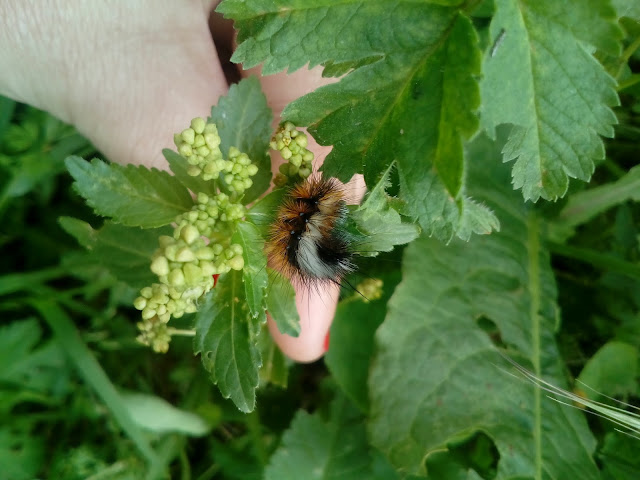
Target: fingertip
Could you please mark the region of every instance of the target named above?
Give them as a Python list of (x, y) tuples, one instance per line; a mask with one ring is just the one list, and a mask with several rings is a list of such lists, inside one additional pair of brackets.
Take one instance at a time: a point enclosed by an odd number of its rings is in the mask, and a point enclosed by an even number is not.
[(317, 360), (323, 356), (326, 351), (325, 347), (330, 327), (334, 317), (339, 294), (339, 286), (331, 284), (317, 289), (311, 288), (297, 289), (296, 302), (297, 308), (300, 315), (300, 335), (296, 337), (280, 333), (274, 321), (268, 316), (268, 328), (274, 340), (284, 354), (296, 362), (309, 363)]

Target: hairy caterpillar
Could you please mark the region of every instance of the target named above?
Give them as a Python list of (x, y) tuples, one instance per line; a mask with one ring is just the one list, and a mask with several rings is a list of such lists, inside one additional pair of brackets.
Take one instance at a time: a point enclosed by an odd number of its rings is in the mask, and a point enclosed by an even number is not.
[(343, 192), (337, 181), (333, 179), (310, 178), (291, 189), (277, 211), (275, 220), (271, 227), (266, 249), (270, 265), (293, 281), (307, 286), (317, 282), (329, 282), (339, 284), (345, 275), (355, 270), (350, 249), (350, 240), (344, 228), (348, 213)]

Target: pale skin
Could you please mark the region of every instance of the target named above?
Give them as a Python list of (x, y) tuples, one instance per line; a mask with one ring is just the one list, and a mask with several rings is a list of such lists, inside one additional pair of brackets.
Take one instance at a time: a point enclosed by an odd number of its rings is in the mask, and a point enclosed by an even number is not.
[[(124, 2), (98, 2), (85, 0), (8, 0), (0, 3), (0, 94), (42, 109), (75, 126), (111, 161), (166, 168), (161, 149), (173, 147), (173, 134), (185, 128), (194, 116), (208, 117), (211, 107), (229, 89), (211, 36), (222, 39), (228, 28), (214, 21), (209, 25), (209, 15), (215, 1), (135, 0)], [(297, 301), (302, 331), (297, 339), (280, 333), (269, 318), (269, 330), (282, 351), (292, 359), (301, 362), (315, 361), (324, 354), (325, 339), (334, 316), (338, 293), (337, 286), (317, 292), (298, 293)], [(281, 111), (288, 102), (328, 82), (320, 77), (320, 69), (302, 69), (290, 75), (280, 74), (261, 78), (262, 85), (277, 122)], [(318, 146), (311, 138), (310, 147), (318, 159), (323, 159), (330, 149)]]

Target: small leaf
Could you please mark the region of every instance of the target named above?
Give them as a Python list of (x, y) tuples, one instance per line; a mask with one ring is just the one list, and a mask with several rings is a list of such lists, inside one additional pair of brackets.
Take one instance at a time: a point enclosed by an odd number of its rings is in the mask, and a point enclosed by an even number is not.
[(618, 104), (614, 80), (585, 48), (586, 43), (615, 56), (619, 53), (621, 32), (615, 21), (615, 13), (608, 3), (599, 0), (560, 2), (553, 0), (540, 0), (516, 2), (509, 0), (496, 0), (496, 11), (490, 26), (490, 39), (502, 38), (485, 57), (481, 87), (483, 102), (481, 118), (484, 129), (492, 136), (496, 125), (507, 123), (515, 125), (503, 150), (504, 161), (516, 160), (513, 169), (513, 185), (521, 189), (525, 199), (535, 201), (540, 197), (553, 200), (566, 194), (570, 177), (588, 181), (594, 170), (594, 161), (604, 158), (604, 148), (600, 135), (611, 137), (616, 119), (610, 107)]
[(157, 277), (150, 271), (150, 263), (152, 255), (158, 247), (158, 236), (163, 235), (171, 235), (171, 228), (167, 226), (153, 229), (143, 229), (135, 227), (127, 227), (109, 222), (105, 222), (104, 226), (98, 231), (95, 245), (92, 251), (92, 255), (119, 280), (126, 283), (135, 289), (140, 289), (157, 281)]
[(298, 480), (302, 479), (347, 480), (371, 479), (371, 459), (363, 421), (358, 411), (343, 397), (338, 397), (332, 402), (330, 418), (324, 421), (318, 412), (311, 415), (301, 409), (297, 412), (288, 430), (284, 433), (281, 444), (271, 458), (269, 464), (265, 470), (265, 480)]
[(247, 304), (253, 317), (264, 316), (265, 304), (264, 306), (265, 290), (268, 282), (267, 267), (267, 261), (263, 250), (264, 246), (264, 242), (257, 227), (251, 223), (247, 222), (239, 222), (235, 233), (232, 238), (232, 243), (241, 245), (243, 249), (244, 266), (243, 271), (243, 279)]
[[(288, 372), (287, 361), (284, 355), (267, 331), (263, 331), (259, 337), (259, 345), (263, 362), (259, 372), (260, 379), (261, 383), (269, 383), (283, 388), (287, 388), (288, 380)], [(266, 325), (263, 329), (266, 330)]]
[(94, 230), (90, 224), (79, 219), (71, 217), (62, 216), (58, 218), (59, 225), (70, 235), (74, 237), (81, 246), (87, 249), (91, 249), (95, 246), (97, 239), (97, 230)]
[(278, 209), (286, 192), (282, 187), (271, 192), (257, 201), (249, 210), (246, 216), (248, 220), (258, 227), (261, 233), (265, 238), (268, 234), (269, 228), (273, 223)]
[(564, 228), (573, 228), (587, 222), (596, 216), (612, 207), (630, 200), (640, 202), (640, 166), (634, 166), (619, 180), (572, 194), (569, 198), (566, 205), (560, 213), (555, 223)]
[(191, 209), (193, 201), (188, 191), (177, 179), (166, 172), (141, 166), (108, 164), (97, 159), (88, 162), (79, 157), (71, 156), (66, 159), (67, 168), (75, 180), (74, 185), (78, 192), (99, 215), (112, 217), (114, 222), (130, 226), (138, 226), (144, 228), (152, 228), (166, 225), (174, 221), (176, 216)]
[(206, 181), (200, 176), (192, 176), (187, 173), (187, 169), (189, 165), (186, 159), (173, 150), (167, 149), (163, 149), (162, 153), (169, 164), (171, 170), (177, 179), (188, 189), (195, 194), (201, 193), (212, 194), (216, 194), (215, 183), (212, 181)]
[(384, 307), (400, 279), (400, 272), (391, 275), (384, 275), (379, 278), (383, 281), (383, 297), (377, 300), (365, 303), (357, 294), (342, 301), (338, 305), (333, 323), (331, 327), (331, 345), (324, 358), (327, 366), (336, 382), (345, 393), (363, 412), (367, 412), (369, 407), (368, 390), (368, 383), (369, 372), (374, 350), (374, 333), (383, 322), (387, 312)]
[(300, 320), (295, 301), (295, 292), (289, 280), (276, 271), (269, 269), (269, 283), (267, 299), (267, 310), (276, 324), (280, 333), (298, 337), (300, 330)]
[(268, 153), (273, 115), (267, 103), (266, 98), (261, 89), (261, 85), (256, 76), (251, 76), (230, 87), (228, 95), (219, 98), (218, 105), (212, 108), (211, 115), (208, 121), (216, 124), (221, 140), (220, 148), (225, 158), (232, 146), (247, 154), (258, 167), (258, 172), (252, 179), (254, 185), (244, 194), (243, 203), (249, 203), (259, 197), (268, 188), (271, 178), (271, 163)]
[(638, 387), (637, 379), (638, 357), (638, 349), (634, 346), (626, 343), (615, 341), (610, 341), (601, 347), (589, 360), (585, 365), (577, 379), (575, 388), (592, 400), (599, 401), (603, 400), (602, 396), (614, 397), (631, 395), (635, 395)]
[(394, 246), (408, 243), (418, 237), (420, 230), (417, 225), (402, 222), (401, 218), (398, 212), (390, 206), (390, 200), (385, 191), (390, 185), (389, 175), (394, 164), (391, 164), (376, 185), (369, 193), (361, 205), (352, 215), (358, 229), (364, 236), (364, 240), (358, 241), (356, 247), (359, 254), (371, 253), (373, 257), (379, 252), (387, 252), (392, 250)]
[(193, 413), (175, 407), (165, 400), (154, 395), (124, 391), (121, 395), (122, 400), (132, 419), (142, 429), (156, 433), (180, 433), (191, 436), (202, 436), (209, 432), (211, 428), (204, 419)]
[(255, 391), (259, 382), (258, 370), (261, 365), (261, 360), (255, 332), (259, 332), (259, 327), (251, 316), (244, 294), (240, 272), (233, 271), (220, 278), (217, 287), (207, 295), (196, 316), (194, 347), (194, 353), (201, 354), (201, 359), (205, 369), (209, 372), (211, 381), (216, 384), (225, 398), (230, 398), (241, 411), (247, 413), (255, 409)]

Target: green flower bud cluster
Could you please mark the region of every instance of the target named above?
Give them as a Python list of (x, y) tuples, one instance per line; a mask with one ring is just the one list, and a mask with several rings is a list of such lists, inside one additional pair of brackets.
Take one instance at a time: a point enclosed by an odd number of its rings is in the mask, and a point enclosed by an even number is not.
[(231, 147), (229, 150), (229, 162), (231, 162), (233, 166), (228, 172), (224, 174), (224, 180), (231, 191), (236, 193), (241, 194), (252, 186), (253, 182), (249, 177), (255, 175), (258, 171), (258, 167), (254, 164), (252, 164), (250, 159), (246, 154), (241, 152), (236, 147)]
[(138, 323), (137, 325), (141, 333), (136, 339), (144, 345), (152, 346), (153, 350), (159, 353), (165, 353), (168, 349), (171, 338), (167, 325), (171, 315), (168, 310), (173, 308), (175, 304), (169, 296), (169, 289), (166, 285), (154, 284), (152, 286), (143, 288), (139, 297), (134, 301), (134, 305), (137, 309), (142, 311), (142, 315), (143, 321)]
[(196, 198), (196, 202), (190, 211), (183, 214), (177, 217), (176, 222), (178, 226), (178, 236), (181, 229), (190, 225), (195, 226), (200, 236), (211, 237), (220, 221), (226, 224), (242, 219), (246, 212), (246, 207), (240, 203), (234, 203), (230, 201), (229, 196), (223, 193), (211, 196), (204, 193), (199, 193)]
[(186, 159), (189, 164), (187, 173), (192, 176), (201, 176), (205, 180), (210, 180), (217, 179), (221, 172), (231, 172), (234, 163), (223, 159), (221, 151), (219, 147), (221, 141), (215, 124), (208, 123), (202, 118), (198, 117), (191, 120), (191, 126), (180, 133), (174, 135), (174, 141), (180, 155)]
[(240, 270), (244, 268), (243, 247), (238, 244), (232, 244), (230, 240), (236, 227), (236, 223), (246, 215), (246, 207), (235, 200), (253, 185), (250, 177), (257, 174), (258, 168), (247, 155), (232, 147), (229, 152), (229, 160), (223, 160), (220, 148), (220, 139), (215, 124), (207, 124), (203, 118), (196, 118), (191, 121), (191, 126), (173, 137), (179, 153), (188, 161), (188, 175), (199, 176), (204, 180), (224, 181), (231, 193), (218, 192), (214, 194), (198, 193), (192, 209), (175, 217), (173, 236), (160, 236), (159, 247), (153, 255), (150, 269), (158, 278), (158, 282), (141, 290), (140, 295), (134, 302), (134, 306), (141, 311), (142, 321), (138, 325), (140, 332), (139, 341), (152, 347), (156, 352), (166, 352), (172, 335), (178, 331), (166, 326), (172, 317), (178, 318), (196, 311), (198, 300), (213, 288), (218, 275), (234, 270)]
[(284, 122), (276, 132), (270, 143), (271, 148), (279, 151), (281, 155), (288, 163), (282, 164), (279, 168), (279, 173), (274, 179), (275, 186), (280, 186), (286, 183), (289, 178), (297, 175), (304, 179), (308, 177), (312, 171), (312, 164), (314, 157), (313, 153), (307, 149), (308, 139), (304, 133), (296, 129), (295, 125), (290, 122)]

